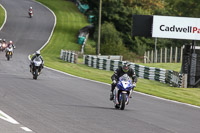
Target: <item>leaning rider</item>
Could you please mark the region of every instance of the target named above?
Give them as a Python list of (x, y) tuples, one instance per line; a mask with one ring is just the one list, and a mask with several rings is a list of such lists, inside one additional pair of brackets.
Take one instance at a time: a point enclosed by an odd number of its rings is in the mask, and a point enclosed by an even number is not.
[[(42, 60), (41, 68), (42, 70), (44, 66), (44, 62), (42, 56), (40, 55), (40, 51), (36, 51), (32, 58), (31, 57), (30, 68), (30, 73), (33, 65), (33, 60), (38, 57), (39, 58)], [(40, 71), (41, 71), (41, 70), (40, 69)]]
[(15, 50), (16, 46), (12, 43), (14, 42), (11, 40), (10, 40), (7, 47), (12, 46)]
[(133, 79), (133, 84), (134, 88), (136, 86), (137, 78), (135, 73), (133, 69), (129, 67), (129, 65), (127, 61), (123, 66), (119, 66), (114, 72), (115, 73), (111, 76), (112, 82), (111, 87), (110, 100), (113, 100), (114, 97), (113, 92), (114, 89), (117, 84), (118, 80), (119, 82), (119, 77), (120, 77), (125, 74), (126, 74)]

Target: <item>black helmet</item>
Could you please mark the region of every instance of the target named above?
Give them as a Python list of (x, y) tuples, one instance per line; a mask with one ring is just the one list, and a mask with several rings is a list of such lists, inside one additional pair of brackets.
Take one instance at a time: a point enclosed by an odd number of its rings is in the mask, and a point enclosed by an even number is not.
[(123, 64), (125, 65), (122, 66), (122, 69), (125, 73), (129, 71), (129, 66), (127, 62)]

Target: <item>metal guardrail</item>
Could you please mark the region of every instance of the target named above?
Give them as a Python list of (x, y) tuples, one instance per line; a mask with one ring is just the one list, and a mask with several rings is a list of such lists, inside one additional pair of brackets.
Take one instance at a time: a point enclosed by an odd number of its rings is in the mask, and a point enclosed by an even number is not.
[[(129, 62), (131, 68), (133, 68), (137, 76), (138, 77), (146, 79), (158, 81), (163, 83), (168, 84), (171, 86), (178, 87), (184, 87), (183, 78), (184, 80), (183, 75), (177, 72), (170, 70), (163, 69), (159, 68), (152, 67), (148, 67)], [(123, 65), (125, 61), (107, 59), (100, 57), (89, 55), (84, 55), (84, 61), (83, 63), (91, 67), (100, 69), (102, 70), (113, 71), (119, 67), (119, 66)]]
[(68, 62), (73, 63), (75, 63), (76, 65), (78, 56), (75, 52), (74, 54), (74, 52), (61, 49), (60, 59), (61, 59)]

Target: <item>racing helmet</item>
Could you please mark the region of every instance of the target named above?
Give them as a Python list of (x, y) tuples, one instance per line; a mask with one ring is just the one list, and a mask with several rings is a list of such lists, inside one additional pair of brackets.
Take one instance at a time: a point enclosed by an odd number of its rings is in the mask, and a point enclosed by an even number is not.
[(32, 7), (28, 8), (31, 9), (32, 9)]
[(13, 44), (13, 41), (11, 40), (8, 42), (11, 44)]
[(123, 67), (122, 65), (122, 69), (126, 74), (129, 70), (129, 66), (128, 63), (124, 63)]
[(38, 56), (40, 55), (40, 51), (36, 51), (35, 55), (36, 53), (36, 56)]

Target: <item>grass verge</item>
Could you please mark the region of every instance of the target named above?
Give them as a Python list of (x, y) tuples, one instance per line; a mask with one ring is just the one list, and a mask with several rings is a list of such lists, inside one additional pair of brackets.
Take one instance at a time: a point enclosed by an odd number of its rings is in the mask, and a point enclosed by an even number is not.
[(0, 6), (0, 28), (4, 22), (5, 17), (5, 13), (4, 9)]
[[(110, 77), (114, 72), (108, 71), (95, 69), (80, 63), (78, 64), (73, 64), (65, 62), (59, 59), (60, 51), (61, 49), (74, 50), (80, 51), (80, 45), (76, 44), (76, 39), (79, 28), (80, 29), (86, 25), (88, 25), (86, 18), (83, 14), (80, 13), (74, 3), (64, 0), (37, 0), (44, 4), (54, 11), (57, 17), (57, 25), (55, 29), (54, 33), (48, 45), (42, 50), (42, 54), (44, 58), (45, 62), (45, 66), (46, 66), (77, 76), (99, 81), (107, 83), (111, 83)], [(200, 106), (200, 88), (182, 88), (168, 87), (170, 86), (159, 82), (143, 79), (139, 79), (135, 90), (141, 92), (169, 99), (178, 101), (195, 105)], [(162, 68), (166, 68), (166, 63)], [(173, 69), (177, 67), (175, 65)], [(171, 64), (168, 65), (171, 66)]]

